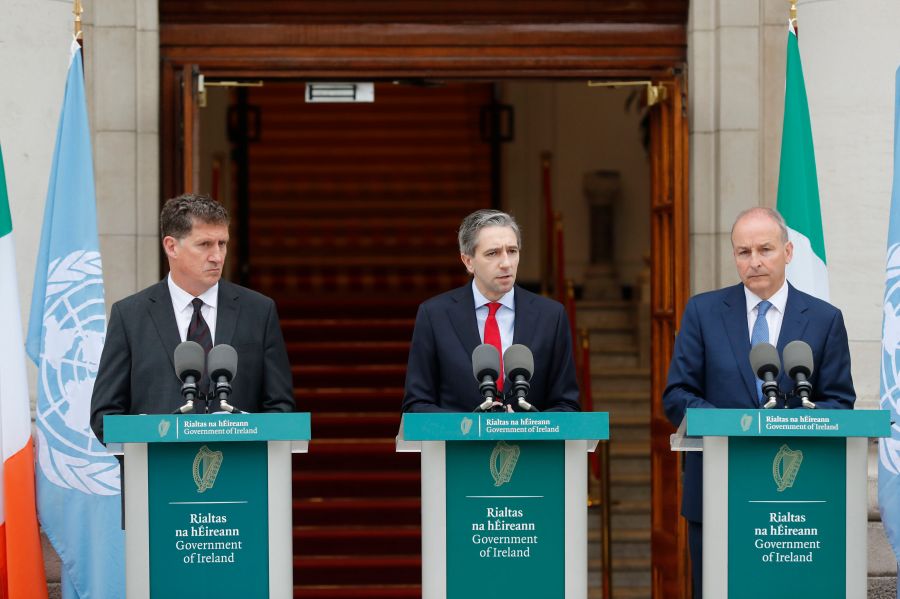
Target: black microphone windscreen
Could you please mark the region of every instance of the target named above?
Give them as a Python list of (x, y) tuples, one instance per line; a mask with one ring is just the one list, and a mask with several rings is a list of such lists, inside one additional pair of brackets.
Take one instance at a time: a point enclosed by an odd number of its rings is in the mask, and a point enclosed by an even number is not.
[(523, 376), (526, 380), (530, 381), (534, 370), (534, 360), (532, 352), (527, 346), (520, 344), (513, 344), (505, 352), (503, 358), (503, 364), (507, 379), (511, 380), (519, 375)]
[(472, 361), (473, 373), (476, 379), (480, 382), (486, 376), (490, 376), (495, 379), (498, 379), (500, 375), (500, 355), (495, 346), (488, 344), (481, 344), (475, 348), (472, 354)]
[(219, 376), (224, 376), (230, 381), (234, 378), (237, 369), (238, 357), (236, 351), (232, 346), (225, 344), (221, 344), (213, 347), (210, 351), (208, 357), (208, 368), (210, 377), (213, 381), (217, 380)]
[(764, 379), (764, 374), (768, 372), (772, 373), (773, 377), (777, 377), (780, 370), (780, 359), (776, 348), (772, 345), (768, 343), (760, 343), (752, 347), (749, 358), (753, 371), (759, 379)]
[(186, 341), (179, 344), (174, 351), (174, 362), (176, 373), (179, 379), (183, 381), (189, 376), (200, 377), (203, 371), (206, 357), (203, 348), (197, 343), (193, 341)]
[(812, 374), (814, 365), (811, 347), (803, 341), (799, 340), (795, 340), (787, 344), (784, 349), (783, 354), (785, 370), (792, 378), (799, 372), (803, 373), (805, 377), (809, 378)]

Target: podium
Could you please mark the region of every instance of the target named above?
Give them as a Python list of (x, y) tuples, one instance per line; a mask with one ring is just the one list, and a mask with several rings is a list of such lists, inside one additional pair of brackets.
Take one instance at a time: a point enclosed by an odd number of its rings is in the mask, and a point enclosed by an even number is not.
[(397, 439), (397, 451), (421, 451), (422, 523), (422, 599), (474, 599), (502, 597), (579, 598), (587, 598), (587, 453), (596, 449), (597, 441), (608, 439), (608, 413), (537, 413), (404, 413)]
[(309, 413), (258, 414), (159, 415), (105, 416), (103, 434), (111, 452), (124, 450), (125, 462), (123, 486), (125, 503), (126, 594), (129, 599), (164, 598), (183, 596), (230, 598), (288, 598), (293, 597), (291, 452), (306, 452), (310, 435)]
[(815, 597), (865, 599), (867, 591), (867, 437), (890, 436), (890, 412), (880, 410), (758, 410), (687, 409), (687, 437), (682, 441), (673, 436), (673, 450), (703, 450), (703, 596), (733, 599)]

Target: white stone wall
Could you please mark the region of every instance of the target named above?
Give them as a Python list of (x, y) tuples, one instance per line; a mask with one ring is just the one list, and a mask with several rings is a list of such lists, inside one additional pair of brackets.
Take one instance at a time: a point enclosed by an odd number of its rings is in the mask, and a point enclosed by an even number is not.
[(100, 243), (103, 258), (107, 306), (159, 279), (159, 248), (158, 225), (159, 203), (159, 39), (158, 8), (156, 0), (97, 0), (85, 2), (85, 67), (93, 136)]
[(0, 136), (15, 237), (18, 283), (24, 333), (27, 326), (34, 272), (56, 131), (64, 92), (72, 35), (72, 3), (47, 0), (4, 0), (0, 28), (0, 80), (3, 91), (0, 95)]
[[(155, 0), (85, 1), (84, 26), (84, 50), (89, 116), (92, 128), (99, 229), (108, 304), (156, 280), (159, 272), (158, 234), (159, 186), (159, 54), (157, 4)], [(23, 325), (27, 324), (36, 259), (53, 150), (66, 79), (73, 28), (72, 2), (65, 0), (4, 0), (0, 31), (0, 81), (6, 82), (0, 95), (0, 135), (16, 241), (18, 276)]]

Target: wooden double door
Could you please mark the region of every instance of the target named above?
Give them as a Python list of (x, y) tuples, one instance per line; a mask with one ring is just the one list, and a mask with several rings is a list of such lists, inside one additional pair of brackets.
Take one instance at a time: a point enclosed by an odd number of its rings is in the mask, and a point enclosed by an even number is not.
[[(649, 22), (624, 22), (624, 15), (600, 8), (584, 15), (582, 2), (536, 2), (517, 9), (507, 2), (490, 15), (483, 12), (498, 3), (465, 1), (473, 12), (466, 18), (452, 14), (439, 2), (418, 3), (422, 14), (403, 12), (401, 2), (372, 2), (394, 7), (396, 12), (366, 21), (365, 15), (315, 13), (310, 2), (294, 3), (312, 12), (274, 19), (261, 13), (243, 17), (249, 22), (183, 11), (178, 3), (161, 3), (161, 113), (162, 197), (196, 189), (198, 178), (198, 94), (200, 74), (208, 80), (298, 79), (331, 80), (489, 81), (534, 79), (601, 80), (646, 80), (665, 89), (665, 98), (650, 109), (651, 207), (652, 410), (651, 414), (652, 532), (653, 596), (659, 598), (687, 597), (690, 586), (686, 553), (686, 534), (678, 514), (680, 465), (667, 446), (672, 429), (663, 413), (660, 398), (680, 316), (689, 294), (688, 203), (688, 150), (686, 52), (686, 2), (611, 2), (597, 5), (643, 7)], [(652, 11), (656, 3), (671, 10), (661, 17)], [(533, 4), (550, 11), (545, 22)], [(518, 11), (529, 5), (531, 16)], [(281, 7), (286, 3), (261, 3)]]

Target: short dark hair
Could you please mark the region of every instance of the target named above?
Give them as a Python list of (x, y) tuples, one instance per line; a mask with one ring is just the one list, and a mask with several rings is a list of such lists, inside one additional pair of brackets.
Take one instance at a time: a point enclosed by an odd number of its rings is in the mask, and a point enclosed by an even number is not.
[(458, 233), (458, 240), (460, 253), (469, 256), (474, 256), (478, 234), (484, 228), (492, 226), (507, 227), (511, 228), (516, 236), (518, 245), (521, 250), (522, 242), (519, 226), (511, 215), (498, 210), (482, 209), (469, 214), (461, 223)]
[(224, 206), (208, 195), (187, 193), (170, 199), (165, 202), (160, 215), (160, 231), (162, 239), (169, 236), (180, 240), (190, 234), (195, 220), (208, 224), (221, 225), (228, 225), (230, 221), (229, 215)]

